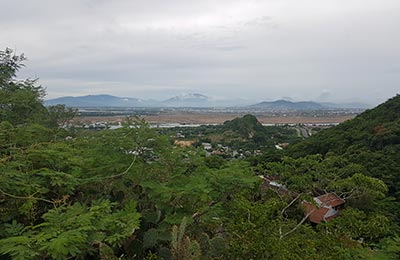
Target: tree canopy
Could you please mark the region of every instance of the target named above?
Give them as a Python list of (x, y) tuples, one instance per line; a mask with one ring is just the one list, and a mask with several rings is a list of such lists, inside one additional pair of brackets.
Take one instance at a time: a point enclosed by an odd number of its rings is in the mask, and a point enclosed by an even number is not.
[[(290, 148), (288, 152), (265, 149), (262, 155), (242, 159), (238, 158), (209, 157), (201, 146), (181, 147), (175, 145), (169, 134), (153, 129), (141, 118), (128, 118), (121, 129), (94, 131), (69, 127), (70, 120), (76, 115), (76, 111), (62, 106), (45, 107), (42, 102), (45, 92), (34, 80), (17, 80), (17, 73), (25, 59), (23, 55), (15, 55), (11, 49), (0, 51), (0, 259), (154, 259), (214, 260), (222, 259), (399, 259), (399, 171), (399, 96), (337, 127), (326, 130)], [(223, 129), (222, 137), (243, 138), (237, 145), (244, 147), (249, 143), (268, 142), (289, 129), (263, 128), (254, 116), (248, 115), (226, 123), (220, 127), (201, 127), (196, 130), (211, 133)], [(306, 201), (317, 207), (313, 198), (327, 193), (335, 194), (345, 201), (339, 215), (331, 220), (316, 224), (309, 221), (309, 216), (302, 202)]]

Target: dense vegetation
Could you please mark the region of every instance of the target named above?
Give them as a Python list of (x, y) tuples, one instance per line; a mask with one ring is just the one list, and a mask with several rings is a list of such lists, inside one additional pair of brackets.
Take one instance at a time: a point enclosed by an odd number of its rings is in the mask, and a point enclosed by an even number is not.
[(246, 151), (253, 153), (257, 150), (264, 151), (276, 150), (275, 145), (281, 143), (295, 143), (303, 140), (298, 135), (296, 130), (288, 126), (283, 126), (279, 127), (275, 126), (264, 126), (259, 122), (255, 116), (249, 114), (242, 117), (227, 121), (222, 125), (204, 125), (197, 127), (185, 127), (166, 129), (159, 131), (162, 134), (173, 136), (177, 133), (182, 136), (184, 140), (189, 140), (193, 141), (195, 146), (199, 146), (204, 142), (212, 144), (214, 147), (221, 145), (234, 150), (239, 150)]
[(377, 178), (384, 181), (389, 188), (389, 196), (386, 200), (393, 200), (390, 204), (389, 214), (394, 216), (397, 223), (400, 221), (400, 134), (400, 94), (386, 102), (371, 110), (365, 112), (354, 119), (343, 123), (336, 127), (325, 130), (309, 139), (290, 148), (290, 155), (294, 157), (300, 157), (312, 154), (319, 154), (325, 157), (335, 156), (339, 155), (345, 160), (362, 166), (362, 170), (365, 175)]
[[(75, 113), (61, 106), (45, 108), (42, 102), (44, 91), (35, 81), (20, 81), (15, 78), (24, 57), (14, 55), (10, 49), (0, 53), (0, 259), (222, 259), (398, 259), (400, 255), (397, 193), (399, 118), (398, 108), (399, 97), (337, 128), (323, 131), (315, 137), (293, 147), (290, 151), (294, 158), (268, 151), (252, 160), (224, 160), (211, 164), (202, 147), (175, 147), (168, 137), (149, 128), (145, 121), (127, 119), (126, 126), (118, 130), (88, 131), (62, 128)], [(347, 201), (340, 216), (328, 222), (312, 225), (307, 221), (301, 202), (326, 192), (334, 192)], [(224, 130), (252, 139), (256, 132), (264, 133), (255, 143), (265, 143), (268, 136), (251, 116), (241, 121), (234, 120), (223, 125)], [(284, 191), (268, 188), (258, 175), (272, 176), (286, 187)], [(369, 134), (368, 129), (361, 126), (361, 120), (369, 125), (378, 132)], [(353, 134), (343, 136), (342, 129)]]

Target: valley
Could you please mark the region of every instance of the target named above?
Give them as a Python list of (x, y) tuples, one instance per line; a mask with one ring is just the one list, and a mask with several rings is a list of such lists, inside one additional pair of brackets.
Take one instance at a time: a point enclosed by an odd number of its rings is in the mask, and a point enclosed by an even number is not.
[(86, 123), (92, 123), (101, 121), (110, 123), (111, 124), (124, 121), (127, 116), (138, 116), (144, 118), (147, 122), (155, 124), (164, 123), (191, 124), (221, 124), (226, 121), (242, 116), (249, 113), (256, 115), (259, 120), (262, 124), (268, 124), (272, 125), (279, 124), (337, 124), (353, 118), (360, 112), (351, 110), (330, 112), (325, 111), (299, 112), (263, 112), (238, 110), (239, 111), (219, 110), (194, 110), (188, 111), (183, 109), (177, 110), (159, 109), (161, 110), (130, 110), (122, 112), (99, 110), (93, 111), (89, 113), (85, 111), (76, 119)]
[(373, 109), (337, 109), (293, 108), (301, 103), (276, 102), (279, 106), (258, 107), (214, 108), (172, 107), (157, 108), (119, 107), (81, 107), (77, 109), (60, 104), (46, 106), (42, 100), (45, 90), (30, 80), (20, 81), (14, 77), (24, 57), (12, 55), (12, 51), (0, 52), (0, 161), (0, 259), (64, 259), (178, 260), (301, 259), (331, 260), (364, 259), (371, 260), (400, 259), (400, 223), (400, 96), (396, 95)]

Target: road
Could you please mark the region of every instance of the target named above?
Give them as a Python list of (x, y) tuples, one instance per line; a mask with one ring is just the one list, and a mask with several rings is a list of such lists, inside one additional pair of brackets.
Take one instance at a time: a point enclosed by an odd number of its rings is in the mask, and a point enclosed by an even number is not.
[(310, 137), (311, 135), (308, 129), (304, 128), (306, 127), (297, 126), (296, 128), (298, 132), (301, 137), (306, 138)]

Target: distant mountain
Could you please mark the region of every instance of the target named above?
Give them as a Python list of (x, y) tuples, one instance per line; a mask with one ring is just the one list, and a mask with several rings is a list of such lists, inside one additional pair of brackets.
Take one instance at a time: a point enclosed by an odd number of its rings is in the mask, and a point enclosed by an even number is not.
[(80, 96), (69, 96), (46, 100), (44, 104), (48, 106), (50, 105), (63, 104), (69, 107), (152, 107), (191, 107), (196, 108), (219, 107), (227, 107), (236, 108), (243, 107), (252, 109), (273, 110), (279, 111), (292, 110), (313, 110), (326, 109), (349, 108), (369, 108), (370, 106), (366, 104), (347, 104), (319, 103), (310, 101), (294, 102), (285, 100), (269, 101), (265, 101), (251, 106), (251, 101), (243, 99), (219, 99), (213, 98), (197, 93), (190, 93), (176, 96), (162, 101), (150, 99), (143, 99), (127, 97), (119, 97), (105, 94)]
[(101, 94), (103, 95), (90, 95), (74, 97), (70, 96), (57, 98), (44, 101), (46, 106), (52, 105), (63, 104), (69, 107), (130, 107), (141, 106), (147, 103), (145, 100), (137, 99), (138, 98), (116, 97), (116, 96)]
[(44, 101), (46, 106), (52, 105), (63, 104), (69, 107), (204, 107), (213, 106), (210, 102), (210, 98), (206, 96), (199, 94), (185, 94), (174, 97), (163, 101), (151, 100), (147, 100), (135, 98), (123, 97), (111, 96), (113, 95), (100, 94), (102, 95), (91, 95), (72, 97), (73, 96), (62, 97), (48, 100)]
[(338, 103), (324, 102), (320, 104), (327, 108), (333, 108), (350, 109), (365, 109), (372, 108), (372, 105), (364, 103)]
[(205, 107), (209, 106), (210, 98), (204, 95), (196, 93), (190, 93), (188, 94), (184, 94), (177, 96), (173, 97), (162, 102), (160, 103), (163, 105), (169, 107)]
[(284, 100), (278, 100), (276, 101), (266, 101), (250, 106), (251, 108), (255, 108), (273, 110), (316, 110), (325, 108), (324, 106), (319, 103), (310, 101), (295, 102)]
[(250, 106), (252, 108), (270, 110), (309, 110), (332, 109), (364, 109), (371, 108), (371, 105), (363, 103), (332, 103), (326, 102), (322, 103), (310, 101), (306, 101), (296, 102), (285, 100), (279, 100), (275, 101), (266, 101)]
[(206, 96), (201, 94), (195, 93), (191, 93), (187, 94), (183, 94), (178, 96), (176, 96), (166, 100), (165, 102), (189, 101), (196, 102), (202, 102), (207, 101), (210, 99)]

